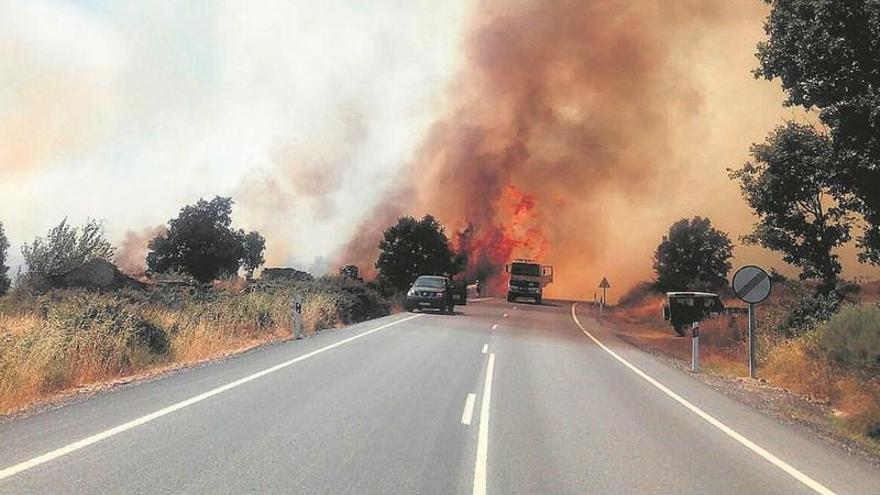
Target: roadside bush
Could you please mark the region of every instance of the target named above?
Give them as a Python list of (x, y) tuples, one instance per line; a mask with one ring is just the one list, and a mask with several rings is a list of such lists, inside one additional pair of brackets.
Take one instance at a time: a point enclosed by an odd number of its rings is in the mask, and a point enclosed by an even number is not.
[(819, 348), (832, 362), (844, 367), (873, 374), (880, 374), (880, 307), (873, 305), (852, 305), (844, 308), (820, 327)]
[(289, 337), (291, 329), (291, 299), (295, 293), (304, 296), (304, 320), (307, 334), (387, 314), (390, 306), (371, 285), (344, 277), (327, 277), (318, 280), (258, 282), (224, 281), (213, 285), (195, 283), (189, 280), (164, 280), (143, 290), (126, 289), (102, 294), (80, 290), (52, 290), (42, 295), (26, 290), (17, 290), (0, 299), (0, 414), (60, 391), (148, 370), (157, 366), (192, 362), (212, 358), (261, 343)]
[(159, 354), (167, 350), (168, 340), (164, 331), (141, 316), (122, 299), (88, 292), (72, 292), (59, 301), (43, 302), (47, 321), (48, 327), (76, 335), (85, 334), (93, 335), (97, 338), (104, 336), (116, 339), (124, 346), (146, 346), (150, 352)]
[(642, 303), (646, 297), (654, 295), (662, 295), (662, 291), (658, 289), (654, 283), (643, 281), (635, 284), (618, 300), (618, 305), (624, 307), (630, 307)]
[(829, 319), (840, 310), (842, 301), (839, 293), (832, 291), (827, 294), (818, 294), (812, 291), (806, 284), (795, 282), (787, 282), (784, 289), (792, 295), (780, 305), (781, 314), (775, 315), (769, 327), (772, 334), (779, 337), (788, 338), (797, 337), (823, 323)]

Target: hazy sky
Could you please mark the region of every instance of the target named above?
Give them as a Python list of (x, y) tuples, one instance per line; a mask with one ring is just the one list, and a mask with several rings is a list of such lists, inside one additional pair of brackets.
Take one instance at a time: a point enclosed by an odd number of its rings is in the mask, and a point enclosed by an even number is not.
[[(0, 216), (11, 242), (11, 265), (20, 263), (20, 247), (66, 217), (78, 224), (91, 217), (103, 220), (113, 242), (153, 229), (199, 198), (230, 194), (236, 201), (234, 224), (263, 232), (268, 241), (267, 264), (316, 269), (342, 247), (404, 171), (429, 133), (428, 128), (462, 104), (462, 74), (492, 60), (467, 60), (468, 36), (515, 12), (533, 12), (531, 1), (421, 0), (286, 0), (242, 1), (0, 0)], [(783, 108), (779, 85), (753, 79), (754, 46), (763, 36), (761, 25), (767, 7), (759, 0), (647, 2), (645, 19), (672, 19), (681, 25), (653, 26), (662, 36), (670, 85), (654, 89), (659, 96), (686, 106), (669, 110), (662, 132), (668, 149), (654, 157), (662, 166), (653, 195), (634, 199), (610, 189), (601, 198), (572, 196), (567, 201), (591, 201), (590, 213), (607, 219), (608, 229), (595, 231), (589, 259), (572, 261), (580, 274), (569, 287), (580, 292), (607, 273), (620, 289), (651, 276), (651, 253), (670, 222), (685, 216), (706, 215), (736, 240), (755, 221), (725, 169), (740, 166), (748, 157), (748, 145), (797, 112)], [(620, 19), (640, 18), (637, 3), (609, 0), (602, 5), (621, 29), (636, 29)], [(764, 249), (737, 246), (737, 262), (758, 262), (796, 272)], [(880, 270), (857, 264), (852, 246), (842, 250), (846, 276), (877, 276)], [(616, 47), (586, 43), (584, 49), (613, 52)], [(527, 181), (513, 185), (529, 193)], [(631, 146), (625, 139), (607, 146)]]
[[(103, 220), (112, 239), (119, 240), (128, 229), (139, 230), (166, 222), (182, 205), (217, 194), (232, 195), (237, 202), (233, 220), (242, 227), (264, 230), (270, 245), (270, 263), (307, 263), (331, 250), (373, 204), (429, 124), (437, 100), (456, 67), (457, 46), (467, 9), (464, 1), (214, 1), (128, 1), (0, 0), (0, 217), (12, 242), (11, 257), (16, 262), (22, 240), (26, 242), (67, 216), (77, 224), (90, 217)], [(271, 193), (283, 189), (283, 198)]]

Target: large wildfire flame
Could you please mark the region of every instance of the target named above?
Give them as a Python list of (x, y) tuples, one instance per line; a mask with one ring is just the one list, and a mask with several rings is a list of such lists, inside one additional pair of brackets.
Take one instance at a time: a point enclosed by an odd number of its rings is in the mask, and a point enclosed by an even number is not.
[[(357, 262), (367, 274), (372, 268), (381, 231), (403, 214), (433, 214), (449, 227), (454, 247), (468, 255), (466, 278), (496, 280), (510, 258), (527, 257), (556, 265), (555, 294), (591, 293), (606, 264), (621, 264), (634, 248), (639, 251), (641, 278), (650, 259), (643, 227), (650, 225), (650, 241), (655, 247), (662, 229), (654, 228), (656, 211), (672, 193), (686, 197), (680, 189), (682, 171), (675, 152), (690, 145), (701, 124), (694, 118), (703, 100), (690, 67), (678, 59), (688, 54), (690, 45), (715, 25), (745, 16), (760, 27), (761, 5), (746, 8), (725, 0), (691, 0), (668, 2), (653, 0), (580, 0), (545, 2), (490, 0), (481, 3), (466, 41), (464, 66), (450, 91), (446, 114), (432, 126), (406, 175), (366, 221), (338, 257), (340, 262)], [(617, 252), (608, 253), (605, 242), (616, 246)], [(691, 214), (679, 204), (677, 215)]]
[(503, 279), (497, 276), (500, 268), (513, 258), (544, 259), (550, 248), (549, 242), (545, 234), (534, 196), (525, 193), (513, 186), (509, 186), (503, 191), (495, 210), (505, 214), (507, 221), (484, 227), (479, 233), (472, 223), (464, 229), (455, 233), (452, 239), (452, 247), (454, 251), (465, 254), (467, 262), (463, 275), (467, 280), (478, 280), (485, 281), (490, 291), (499, 292), (502, 288)]

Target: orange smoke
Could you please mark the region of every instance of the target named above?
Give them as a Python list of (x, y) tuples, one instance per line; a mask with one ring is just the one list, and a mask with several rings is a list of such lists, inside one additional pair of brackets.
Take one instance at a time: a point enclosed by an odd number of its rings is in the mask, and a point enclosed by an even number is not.
[[(713, 163), (714, 171), (685, 154), (703, 139), (709, 92), (698, 57), (723, 58), (725, 53), (701, 53), (703, 39), (753, 52), (755, 42), (737, 34), (745, 28), (759, 34), (765, 7), (758, 2), (748, 6), (725, 0), (624, 0), (536, 2), (485, 1), (480, 3), (465, 43), (465, 63), (450, 91), (446, 114), (437, 120), (416, 153), (406, 175), (355, 234), (338, 259), (342, 262), (357, 262), (363, 268), (372, 268), (381, 231), (402, 214), (433, 214), (453, 232), (453, 245), (468, 254), (467, 278), (492, 279), (512, 257), (529, 257), (555, 266), (556, 279), (550, 295), (588, 296), (604, 274), (625, 285), (651, 276), (649, 255), (672, 220), (689, 215), (693, 199), (706, 189), (698, 185), (709, 180), (737, 198), (735, 186), (728, 180), (723, 168), (738, 163), (749, 147), (747, 138), (735, 147), (743, 152), (728, 162)], [(751, 81), (749, 61), (736, 73), (746, 82)], [(737, 224), (747, 224), (748, 211), (740, 206)], [(732, 209), (709, 204), (704, 214)], [(685, 183), (696, 191), (689, 196), (680, 186)]]
[(157, 236), (168, 231), (165, 225), (158, 225), (158, 226), (146, 228), (140, 231), (136, 231), (128, 230), (119, 246), (114, 262), (124, 273), (133, 276), (141, 276), (145, 274), (147, 268), (146, 263), (146, 259), (148, 248), (148, 243)]

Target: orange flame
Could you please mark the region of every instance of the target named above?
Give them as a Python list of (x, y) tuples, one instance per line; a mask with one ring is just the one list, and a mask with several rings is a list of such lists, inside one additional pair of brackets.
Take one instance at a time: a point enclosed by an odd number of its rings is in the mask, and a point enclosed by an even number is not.
[(504, 290), (504, 279), (501, 272), (504, 265), (514, 258), (523, 258), (544, 260), (550, 251), (550, 243), (543, 229), (542, 220), (535, 196), (524, 192), (515, 186), (509, 185), (502, 191), (495, 209), (496, 213), (496, 223), (481, 230), (471, 223), (453, 236), (452, 247), (454, 251), (465, 256), (467, 261), (463, 275), (468, 280), (480, 280), (485, 283), (490, 292), (496, 293)]

